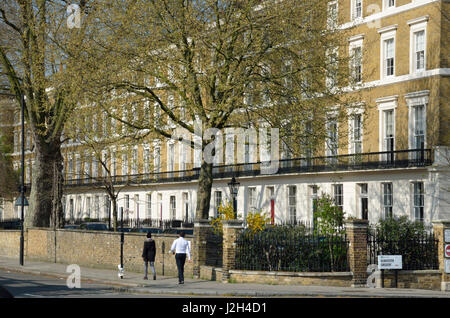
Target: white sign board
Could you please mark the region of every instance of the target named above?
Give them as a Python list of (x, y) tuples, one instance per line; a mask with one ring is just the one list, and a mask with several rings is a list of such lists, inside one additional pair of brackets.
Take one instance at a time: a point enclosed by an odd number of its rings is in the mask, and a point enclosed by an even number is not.
[(450, 274), (450, 259), (445, 259), (444, 262), (444, 267), (445, 273), (446, 273)]
[(444, 232), (444, 240), (446, 243), (450, 243), (450, 229), (445, 229)]
[(379, 255), (378, 258), (378, 269), (402, 269), (402, 256), (400, 255)]

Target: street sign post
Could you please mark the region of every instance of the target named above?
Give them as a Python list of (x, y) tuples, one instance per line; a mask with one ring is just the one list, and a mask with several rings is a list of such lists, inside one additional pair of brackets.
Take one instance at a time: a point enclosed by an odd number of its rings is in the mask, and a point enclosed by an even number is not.
[(387, 269), (393, 269), (395, 274), (395, 288), (397, 288), (398, 278), (398, 270), (403, 268), (402, 267), (402, 255), (379, 255), (378, 258), (378, 267), (381, 271), (382, 288), (384, 288), (384, 270)]
[(446, 274), (450, 274), (450, 259), (445, 259), (444, 262), (444, 269)]
[(400, 255), (379, 255), (378, 258), (378, 268), (381, 269), (402, 269), (402, 256)]

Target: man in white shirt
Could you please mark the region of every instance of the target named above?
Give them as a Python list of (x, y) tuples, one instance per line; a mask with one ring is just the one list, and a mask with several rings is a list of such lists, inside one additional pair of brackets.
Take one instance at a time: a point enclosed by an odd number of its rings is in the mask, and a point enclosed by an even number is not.
[(179, 284), (184, 284), (184, 267), (187, 255), (189, 263), (191, 261), (190, 246), (189, 242), (183, 238), (185, 236), (184, 232), (180, 232), (179, 234), (179, 238), (174, 241), (169, 252), (173, 253), (175, 254), (175, 258), (178, 270), (179, 282)]

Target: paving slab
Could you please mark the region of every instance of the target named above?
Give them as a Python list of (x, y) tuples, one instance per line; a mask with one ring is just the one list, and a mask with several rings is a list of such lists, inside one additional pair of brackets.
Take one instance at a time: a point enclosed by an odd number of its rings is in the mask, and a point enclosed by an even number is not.
[[(143, 280), (143, 274), (125, 271), (123, 279), (118, 278), (118, 271), (80, 266), (81, 284), (89, 282), (102, 284), (110, 286), (116, 291), (125, 293), (142, 294), (195, 295), (213, 297), (330, 297), (352, 297), (365, 298), (369, 297), (398, 298), (450, 298), (450, 292), (416, 289), (394, 288), (362, 288), (319, 286), (287, 285), (261, 284), (233, 283), (225, 283), (218, 281), (210, 281), (185, 277), (185, 284), (179, 286), (177, 277), (159, 276), (154, 281), (151, 276), (148, 280)], [(30, 261), (25, 259), (24, 266), (20, 266), (18, 258), (0, 257), (0, 270), (67, 279), (72, 272), (67, 272), (67, 264)]]

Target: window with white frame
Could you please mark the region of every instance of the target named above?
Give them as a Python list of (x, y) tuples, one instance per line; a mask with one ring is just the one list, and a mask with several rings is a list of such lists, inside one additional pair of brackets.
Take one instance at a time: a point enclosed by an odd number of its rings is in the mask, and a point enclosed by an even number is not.
[(105, 111), (103, 111), (102, 115), (103, 127), (102, 125), (103, 131), (103, 135), (104, 137), (108, 136), (108, 121), (109, 121), (108, 117), (108, 113)]
[(351, 15), (353, 20), (362, 18), (363, 9), (363, 5), (362, 0), (351, 0)]
[(117, 171), (117, 164), (116, 151), (113, 150), (111, 153), (111, 168), (110, 170), (111, 176), (115, 176)]
[(132, 151), (132, 174), (135, 175), (138, 173), (138, 149), (136, 148), (135, 147)]
[(335, 184), (334, 186), (333, 184), (334, 203), (336, 207), (342, 211), (343, 209), (344, 200), (343, 185), (341, 184)]
[(73, 158), (74, 157), (70, 156), (68, 158), (68, 180), (73, 179), (73, 174), (74, 170), (73, 172), (74, 167), (73, 162)]
[(219, 209), (222, 204), (222, 191), (216, 191), (214, 192), (215, 210), (215, 216), (218, 217), (219, 213)]
[(111, 210), (111, 201), (109, 196), (108, 195), (104, 195), (104, 201), (103, 199), (104, 205), (104, 212), (103, 217), (106, 218), (108, 217), (109, 218)]
[(383, 183), (382, 186), (382, 208), (383, 216), (385, 219), (393, 217), (393, 184), (391, 183)]
[(395, 0), (383, 0), (383, 7), (386, 11), (386, 9), (394, 8), (396, 5)]
[(122, 175), (124, 175), (124, 176), (128, 174), (128, 155), (127, 153), (123, 153), (122, 156)]
[(108, 152), (105, 150), (104, 150), (101, 155), (101, 157), (102, 155), (100, 164), (102, 168), (102, 175), (104, 178), (107, 174), (108, 155)]
[(423, 71), (425, 68), (425, 32), (426, 31), (423, 30), (416, 32), (413, 34), (414, 44), (414, 68), (416, 72), (419, 71)]
[(352, 78), (355, 83), (360, 83), (362, 80), (362, 47), (360, 46), (354, 46), (352, 47), (351, 58), (351, 70)]
[(338, 82), (338, 49), (334, 48), (327, 51), (328, 59), (328, 67), (326, 80), (326, 84), (328, 88), (328, 89), (332, 89), (337, 86)]
[(146, 216), (147, 218), (151, 218), (152, 216), (152, 197), (151, 193), (147, 193), (146, 196)]
[(329, 29), (334, 29), (337, 27), (338, 23), (338, 4), (337, 0), (335, 1), (330, 1), (328, 4), (328, 11), (327, 24)]
[(81, 159), (79, 154), (77, 154), (76, 157), (76, 177), (77, 179), (81, 179)]
[(410, 72), (411, 74), (419, 72), (422, 72), (426, 70), (426, 45), (427, 23), (429, 18), (427, 15), (422, 17), (407, 21), (410, 27)]
[(167, 150), (168, 154), (167, 163), (167, 171), (171, 172), (175, 170), (175, 144), (171, 142), (167, 144)]
[[(329, 118), (326, 124), (326, 131), (327, 135), (326, 142), (326, 155), (329, 156), (337, 156), (338, 154), (338, 124), (336, 119), (334, 118)], [(334, 162), (337, 158), (331, 158), (330, 160)]]
[(155, 145), (154, 148), (154, 169), (156, 173), (159, 173), (161, 170), (161, 148), (159, 145)]
[(423, 222), (424, 218), (424, 183), (422, 182), (414, 182), (413, 185), (413, 199), (414, 219), (417, 221)]
[(122, 121), (123, 119), (122, 126), (122, 133), (125, 134), (126, 134), (129, 129), (128, 125), (127, 125), (123, 122), (128, 122), (128, 110), (125, 108), (123, 108)]
[(176, 197), (174, 196), (170, 196), (170, 209), (171, 217), (172, 219), (176, 219)]
[(177, 170), (186, 170), (187, 156), (187, 147), (181, 140), (179, 143), (179, 169)]
[(288, 203), (289, 219), (292, 223), (296, 222), (297, 216), (297, 199), (296, 201), (297, 187), (295, 186), (288, 186)]
[(396, 109), (398, 102), (398, 94), (393, 96), (385, 97), (377, 99), (376, 101), (378, 105), (379, 115), (379, 152), (387, 152), (379, 156), (381, 160), (390, 162), (394, 160), (395, 155), (393, 151), (395, 151), (395, 130)]
[(147, 147), (145, 147), (143, 151), (143, 157), (144, 155), (143, 161), (144, 165), (143, 169), (145, 174), (148, 174), (150, 171), (150, 149)]
[(98, 219), (100, 216), (99, 212), (100, 208), (100, 200), (98, 195), (95, 195), (94, 198), (94, 218)]
[(414, 149), (422, 149), (424, 148), (425, 138), (425, 106), (423, 105), (415, 105), (417, 106), (413, 106), (413, 126), (414, 124), (413, 131), (413, 145)]
[(257, 208), (257, 197), (256, 188), (254, 187), (249, 187), (248, 190), (248, 212), (255, 212)]
[(367, 220), (368, 220), (368, 184), (366, 183), (362, 184), (359, 184), (360, 193), (359, 194), (360, 204), (361, 218)]
[(397, 25), (393, 25), (391, 26), (385, 27), (378, 30), (378, 32), (380, 35), (380, 77), (381, 79), (393, 76), (395, 76), (395, 69), (396, 63), (395, 59), (396, 49), (395, 45), (396, 41), (396, 35)]
[[(409, 108), (409, 149), (424, 149), (426, 146), (426, 107), (428, 103), (429, 95), (429, 90), (424, 90), (426, 91), (422, 91), (405, 94), (406, 102)], [(423, 152), (413, 152), (413, 159), (423, 159)]]
[(318, 194), (318, 186), (316, 185), (311, 185), (313, 186), (309, 186), (311, 195), (310, 196), (310, 203), (311, 213), (313, 221), (313, 227), (315, 228), (317, 220), (317, 212), (319, 195)]
[(353, 154), (357, 154), (362, 153), (362, 114), (354, 114), (355, 115), (352, 115), (350, 121), (351, 119), (351, 151)]
[(86, 197), (86, 216), (89, 218), (91, 218), (91, 197)]
[(134, 197), (133, 201), (134, 203), (134, 210), (136, 214), (135, 214), (137, 219), (138, 218), (140, 209), (140, 199), (139, 194), (135, 194)]
[(394, 149), (394, 142), (395, 138), (394, 131), (394, 109), (389, 109), (391, 110), (387, 110), (383, 111), (384, 131), (383, 151), (393, 151)]
[(84, 160), (84, 173), (83, 178), (87, 178), (91, 176), (90, 171), (91, 155), (89, 153), (85, 153)]
[(98, 175), (99, 162), (94, 152), (92, 155), (92, 177), (97, 179)]
[(395, 46), (394, 37), (383, 41), (384, 51), (384, 76), (392, 76), (394, 75), (395, 65), (394, 66), (395, 60)]

